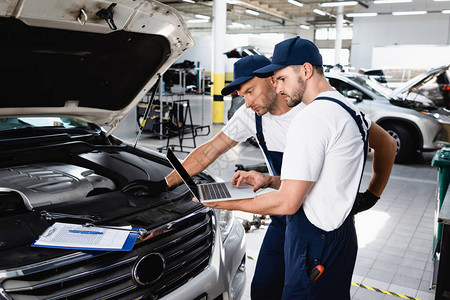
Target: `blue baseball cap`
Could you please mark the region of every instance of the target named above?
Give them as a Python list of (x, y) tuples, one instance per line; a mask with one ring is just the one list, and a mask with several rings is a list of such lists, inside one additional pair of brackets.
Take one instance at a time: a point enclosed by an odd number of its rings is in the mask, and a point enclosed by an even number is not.
[(222, 89), (221, 94), (225, 96), (231, 93), (236, 90), (238, 86), (247, 81), (255, 77), (256, 76), (252, 73), (256, 70), (266, 66), (270, 65), (270, 60), (264, 56), (260, 55), (250, 55), (252, 56), (247, 56), (241, 59), (234, 63), (233, 69), (233, 81)]
[(281, 42), (275, 45), (273, 56), (271, 64), (254, 71), (255, 75), (262, 78), (271, 76), (271, 72), (284, 68), (290, 65), (302, 65), (307, 62), (315, 66), (323, 66), (322, 57), (316, 45), (310, 41), (299, 37), (295, 37)]

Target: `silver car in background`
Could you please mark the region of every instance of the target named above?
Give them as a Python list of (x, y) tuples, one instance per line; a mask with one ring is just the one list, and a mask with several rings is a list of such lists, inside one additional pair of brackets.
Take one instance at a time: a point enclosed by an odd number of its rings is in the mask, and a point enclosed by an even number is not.
[(410, 83), (393, 91), (368, 76), (353, 73), (333, 72), (326, 72), (325, 74), (329, 82), (334, 88), (345, 96), (354, 100), (355, 105), (373, 121), (385, 129), (397, 142), (397, 149), (396, 162), (403, 163), (410, 161), (416, 153), (424, 151), (432, 151), (450, 142), (450, 122), (449, 111), (445, 108), (439, 107), (431, 100), (417, 92), (423, 84), (439, 74), (447, 70), (448, 66), (432, 70), (422, 77), (422, 81), (418, 80)]

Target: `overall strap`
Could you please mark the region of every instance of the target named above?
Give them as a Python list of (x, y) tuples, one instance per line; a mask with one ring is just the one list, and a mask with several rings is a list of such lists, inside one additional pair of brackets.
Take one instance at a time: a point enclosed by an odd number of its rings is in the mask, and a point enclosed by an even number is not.
[(346, 110), (352, 117), (355, 121), (358, 127), (362, 137), (362, 140), (364, 144), (364, 158), (363, 169), (361, 175), (360, 182), (358, 188), (358, 192), (361, 183), (364, 169), (364, 166), (366, 162), (368, 151), (368, 143), (369, 131), (366, 132), (363, 127), (363, 121), (367, 128), (368, 124), (367, 121), (363, 118), (364, 116), (361, 112), (361, 116), (358, 116), (355, 111), (346, 104), (343, 102), (337, 99), (329, 97), (319, 97), (314, 99), (314, 101), (319, 100), (327, 100), (336, 103)]
[(277, 168), (275, 164), (273, 154), (275, 154), (274, 151), (269, 151), (266, 144), (262, 129), (262, 117), (256, 113), (255, 112), (256, 132), (256, 137), (258, 141), (258, 142), (262, 149), (268, 162), (273, 174), (276, 176), (280, 175), (281, 171), (281, 165)]

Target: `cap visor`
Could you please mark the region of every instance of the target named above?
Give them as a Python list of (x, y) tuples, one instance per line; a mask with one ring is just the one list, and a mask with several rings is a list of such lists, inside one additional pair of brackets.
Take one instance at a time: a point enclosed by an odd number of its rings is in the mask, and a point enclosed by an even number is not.
[(283, 68), (287, 66), (284, 65), (272, 64), (269, 65), (264, 67), (256, 70), (252, 73), (256, 76), (261, 78), (265, 78), (273, 75), (274, 70), (275, 71)]
[(225, 96), (232, 93), (234, 91), (235, 91), (238, 86), (243, 83), (255, 77), (253, 76), (244, 76), (236, 79), (222, 89), (221, 92), (222, 95)]

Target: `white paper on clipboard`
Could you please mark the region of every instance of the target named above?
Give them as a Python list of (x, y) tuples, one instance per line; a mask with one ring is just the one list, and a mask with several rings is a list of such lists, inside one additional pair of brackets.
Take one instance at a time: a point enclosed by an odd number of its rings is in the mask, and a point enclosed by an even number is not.
[[(55, 222), (55, 223), (46, 230), (32, 246), (37, 247), (62, 248), (67, 249), (96, 250), (132, 250), (130, 249), (123, 248), (131, 243), (132, 243), (131, 248), (139, 235), (140, 234), (123, 230), (95, 227), (87, 227), (77, 224)], [(131, 230), (131, 226), (123, 228)], [(133, 241), (129, 241), (131, 237)]]

